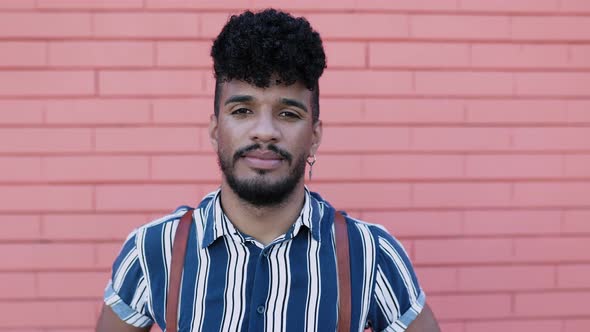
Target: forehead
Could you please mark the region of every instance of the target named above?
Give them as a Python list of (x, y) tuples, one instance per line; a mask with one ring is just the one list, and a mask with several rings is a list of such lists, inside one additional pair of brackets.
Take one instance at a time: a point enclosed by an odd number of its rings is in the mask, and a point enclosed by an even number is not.
[(221, 83), (221, 92), (220, 97), (222, 106), (226, 99), (238, 95), (245, 95), (253, 97), (254, 100), (260, 102), (275, 102), (283, 98), (295, 99), (307, 105), (310, 104), (312, 93), (304, 85), (299, 82), (290, 85), (278, 84), (271, 84), (269, 87), (263, 88), (248, 83), (244, 81), (236, 80)]

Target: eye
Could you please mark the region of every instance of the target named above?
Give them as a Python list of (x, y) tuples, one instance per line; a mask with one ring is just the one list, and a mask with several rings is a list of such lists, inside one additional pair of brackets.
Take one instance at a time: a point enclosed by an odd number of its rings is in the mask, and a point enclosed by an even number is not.
[(281, 111), (279, 114), (280, 117), (292, 119), (299, 119), (302, 117), (297, 113), (292, 111), (288, 111), (289, 110), (285, 111)]
[(232, 115), (243, 115), (250, 114), (253, 112), (250, 109), (242, 107), (236, 109), (231, 112)]

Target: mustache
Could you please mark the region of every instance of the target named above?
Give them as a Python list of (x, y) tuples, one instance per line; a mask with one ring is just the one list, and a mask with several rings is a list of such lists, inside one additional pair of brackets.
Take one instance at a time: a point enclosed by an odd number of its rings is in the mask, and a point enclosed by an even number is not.
[[(249, 152), (255, 150), (263, 150), (261, 145), (256, 143), (239, 149), (234, 153), (233, 160), (235, 162)], [(288, 152), (279, 148), (273, 144), (266, 145), (266, 149), (271, 151), (279, 155), (284, 159), (291, 163), (292, 159), (292, 155)]]

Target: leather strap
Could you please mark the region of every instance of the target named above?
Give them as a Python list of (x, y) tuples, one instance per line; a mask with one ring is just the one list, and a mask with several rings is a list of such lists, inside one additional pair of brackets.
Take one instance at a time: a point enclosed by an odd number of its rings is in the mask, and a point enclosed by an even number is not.
[(178, 309), (179, 297), (182, 275), (189, 233), (192, 221), (192, 215), (193, 209), (189, 209), (182, 217), (179, 223), (176, 231), (172, 250), (171, 265), (166, 312), (166, 332), (177, 332)]
[[(347, 225), (344, 216), (339, 212), (335, 212), (334, 220), (335, 224), (338, 273), (339, 301), (338, 326), (338, 332), (349, 332), (351, 323), (351, 289), (349, 245), (348, 232)], [(190, 227), (192, 222), (192, 209), (189, 209), (182, 217), (177, 228), (172, 250), (171, 266), (166, 313), (166, 332), (177, 332), (178, 309), (180, 286)]]
[(346, 222), (342, 213), (336, 211), (334, 217), (336, 241), (336, 245), (338, 269), (339, 306), (338, 319), (338, 332), (349, 332), (351, 323), (351, 286), (350, 267), (349, 244), (348, 231)]

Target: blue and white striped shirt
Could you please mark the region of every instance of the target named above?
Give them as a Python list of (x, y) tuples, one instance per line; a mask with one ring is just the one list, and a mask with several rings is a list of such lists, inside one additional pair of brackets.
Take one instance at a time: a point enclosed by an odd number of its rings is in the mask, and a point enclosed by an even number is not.
[[(338, 317), (337, 270), (333, 221), (333, 208), (317, 194), (306, 190), (304, 206), (297, 220), (287, 232), (266, 246), (237, 230), (221, 210), (219, 190), (206, 196), (193, 213), (194, 220), (189, 237), (180, 293), (179, 331), (248, 331), (252, 332), (335, 331)], [(400, 243), (380, 226), (359, 221), (347, 216), (346, 220), (349, 225), (352, 295), (352, 317), (351, 331), (363, 331), (367, 321), (376, 331), (403, 331), (422, 309), (425, 299), (407, 255)], [(166, 300), (173, 239), (178, 222), (187, 209), (180, 208), (172, 214), (140, 227), (130, 234), (113, 266), (112, 277), (106, 288), (104, 300), (121, 319), (134, 326), (141, 327), (157, 324), (164, 330)]]

